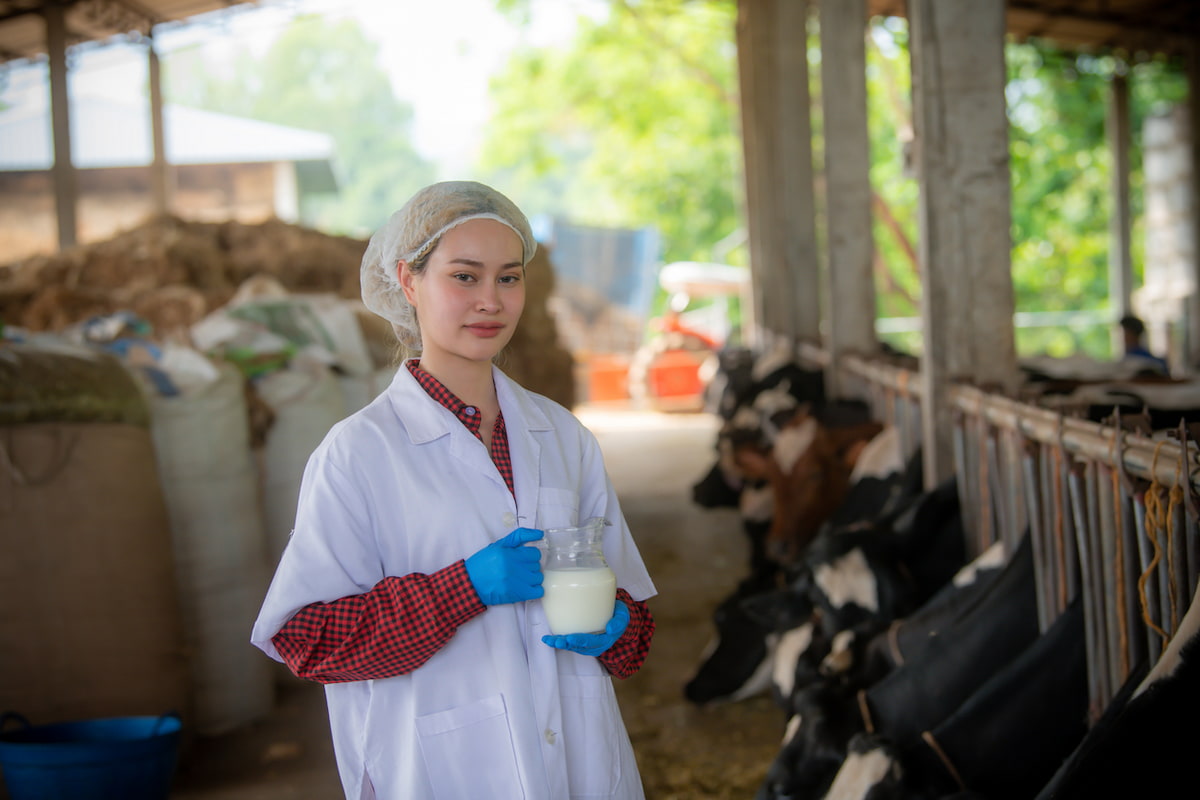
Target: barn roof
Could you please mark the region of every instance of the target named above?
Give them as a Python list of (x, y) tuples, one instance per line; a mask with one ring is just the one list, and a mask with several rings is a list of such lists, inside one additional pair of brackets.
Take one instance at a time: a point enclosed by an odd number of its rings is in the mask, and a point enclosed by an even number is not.
[[(274, 162), (322, 162), (332, 182), (331, 163), (336, 147), (331, 135), (169, 104), (163, 108), (166, 158), (175, 165)], [(72, 125), (88, 134), (72, 139), (72, 162), (82, 169), (140, 166), (148, 165), (154, 160), (147, 103), (126, 102), (97, 96), (82, 96), (72, 100)], [(0, 113), (0, 171), (49, 170), (53, 163), (50, 113), (44, 103), (25, 104)]]
[[(1200, 39), (1200, 4), (1194, 0), (1007, 0), (1009, 32), (1020, 40), (1036, 37), (1049, 39), (1068, 49), (1122, 50), (1132, 53), (1184, 53)], [(123, 35), (149, 35), (154, 27), (222, 9), (247, 8), (260, 4), (253, 0), (51, 0), (0, 0), (0, 62), (41, 57), (46, 54), (45, 28), (40, 11), (54, 2), (64, 6), (68, 45), (103, 41)], [(867, 0), (871, 15), (905, 16), (906, 0)]]
[(182, 21), (195, 16), (224, 9), (257, 5), (239, 0), (0, 0), (0, 62), (37, 58), (47, 55), (46, 30), (41, 11), (54, 3), (64, 8), (67, 46), (88, 42), (100, 42), (119, 36), (137, 35), (148, 36), (156, 25)]
[[(1195, 0), (1007, 0), (1007, 28), (1010, 35), (1021, 41), (1033, 38), (1050, 40), (1064, 49), (1090, 51), (1121, 51), (1132, 56), (1156, 55), (1183, 55), (1200, 43), (1200, 3)], [(905, 16), (906, 0), (867, 0), (870, 15)]]

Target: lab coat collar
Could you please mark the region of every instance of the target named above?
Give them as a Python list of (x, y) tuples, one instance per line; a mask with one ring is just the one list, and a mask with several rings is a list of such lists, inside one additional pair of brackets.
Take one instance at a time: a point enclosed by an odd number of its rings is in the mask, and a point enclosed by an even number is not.
[[(389, 400), (396, 415), (405, 422), (405, 428), (413, 444), (422, 444), (451, 433), (460, 422), (446, 409), (431, 398), (419, 384), (406, 365), (400, 366), (389, 389)], [(499, 402), (510, 437), (510, 448), (516, 431), (520, 429), (532, 432), (553, 430), (553, 425), (542, 409), (534, 403), (527, 392), (506, 375), (497, 367), (493, 366), (493, 377)]]

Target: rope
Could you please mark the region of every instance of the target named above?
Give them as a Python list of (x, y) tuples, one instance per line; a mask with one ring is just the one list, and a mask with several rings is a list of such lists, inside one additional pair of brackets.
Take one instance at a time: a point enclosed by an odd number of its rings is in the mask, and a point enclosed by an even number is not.
[(944, 766), (949, 774), (957, 783), (960, 789), (965, 791), (967, 787), (953, 763), (938, 743), (930, 731), (923, 731), (921, 735), (922, 740), (932, 749)]
[(21, 486), (25, 486), (29, 485), (29, 479), (25, 474), (14, 462), (4, 442), (0, 442), (0, 464), (8, 473), (16, 485)]
[(866, 691), (863, 689), (859, 689), (856, 694), (857, 703), (859, 708), (861, 717), (864, 723), (864, 730), (869, 734), (875, 734), (875, 729), (866, 697)]
[(1111, 480), (1112, 486), (1114, 522), (1116, 527), (1114, 539), (1115, 557), (1117, 619), (1119, 631), (1119, 650), (1122, 676), (1128, 676), (1130, 671), (1128, 652), (1128, 624), (1125, 612), (1126, 605), (1124, 549), (1123, 542), (1123, 517), (1120, 490), (1120, 471), (1121, 465), (1116, 450), (1116, 444), (1122, 433), (1115, 430), (1110, 453), (1112, 464)]
[(64, 431), (58, 428), (50, 428), (55, 448), (55, 457), (40, 475), (30, 475), (17, 464), (9, 448), (16, 444), (10, 439), (0, 442), (0, 465), (9, 475), (15, 484), (22, 487), (37, 487), (48, 483), (55, 478), (70, 461), (80, 437), (76, 432)]
[[(1165, 644), (1170, 637), (1150, 616), (1149, 605), (1145, 590), (1145, 585), (1161, 560), (1162, 548), (1159, 538), (1159, 530), (1166, 529), (1168, 536), (1168, 572), (1173, 575), (1173, 555), (1171, 546), (1173, 511), (1182, 499), (1182, 489), (1179, 485), (1180, 471), (1178, 464), (1176, 470), (1175, 485), (1166, 491), (1169, 503), (1164, 511), (1162, 504), (1162, 486), (1158, 479), (1157, 466), (1160, 449), (1170, 440), (1164, 439), (1157, 444), (1153, 453), (1151, 470), (1152, 482), (1145, 495), (1145, 529), (1154, 551), (1153, 557), (1139, 578), (1138, 584), (1144, 622), (1162, 638)], [(1176, 601), (1174, 581), (1168, 581), (1172, 618), (1176, 613)]]

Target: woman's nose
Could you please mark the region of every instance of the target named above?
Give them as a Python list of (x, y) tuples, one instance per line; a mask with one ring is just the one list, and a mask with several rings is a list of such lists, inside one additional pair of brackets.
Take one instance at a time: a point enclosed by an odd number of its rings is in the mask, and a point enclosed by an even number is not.
[(490, 285), (482, 288), (478, 298), (478, 310), (482, 312), (496, 312), (501, 306), (500, 297), (498, 287)]

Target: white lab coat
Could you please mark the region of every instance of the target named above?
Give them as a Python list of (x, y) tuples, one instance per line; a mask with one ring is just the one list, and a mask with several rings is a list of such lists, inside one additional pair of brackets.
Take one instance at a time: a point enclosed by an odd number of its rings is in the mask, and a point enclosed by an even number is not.
[[(515, 501), (481, 441), (422, 389), (406, 367), (401, 367), (387, 390), (365, 408), (335, 426), (311, 456), (302, 481), (295, 530), (282, 556), (252, 634), (252, 643), (279, 660), (270, 638), (303, 606), (368, 591), (385, 577), (436, 571), (470, 555), (519, 526), (542, 528), (569, 525), (600, 515), (610, 520), (602, 547), (619, 585), (640, 601), (656, 593), (622, 515), (595, 437), (564, 407), (522, 388), (494, 368), (494, 379), (507, 430), (513, 466)], [(461, 627), (445, 647), (414, 672), (393, 678), (326, 685), (326, 695), (339, 774), (348, 800), (480, 800), (561, 800), (565, 798), (644, 798), (640, 778), (610, 678), (595, 658), (551, 648), (540, 641), (548, 629), (540, 601), (495, 605)]]

